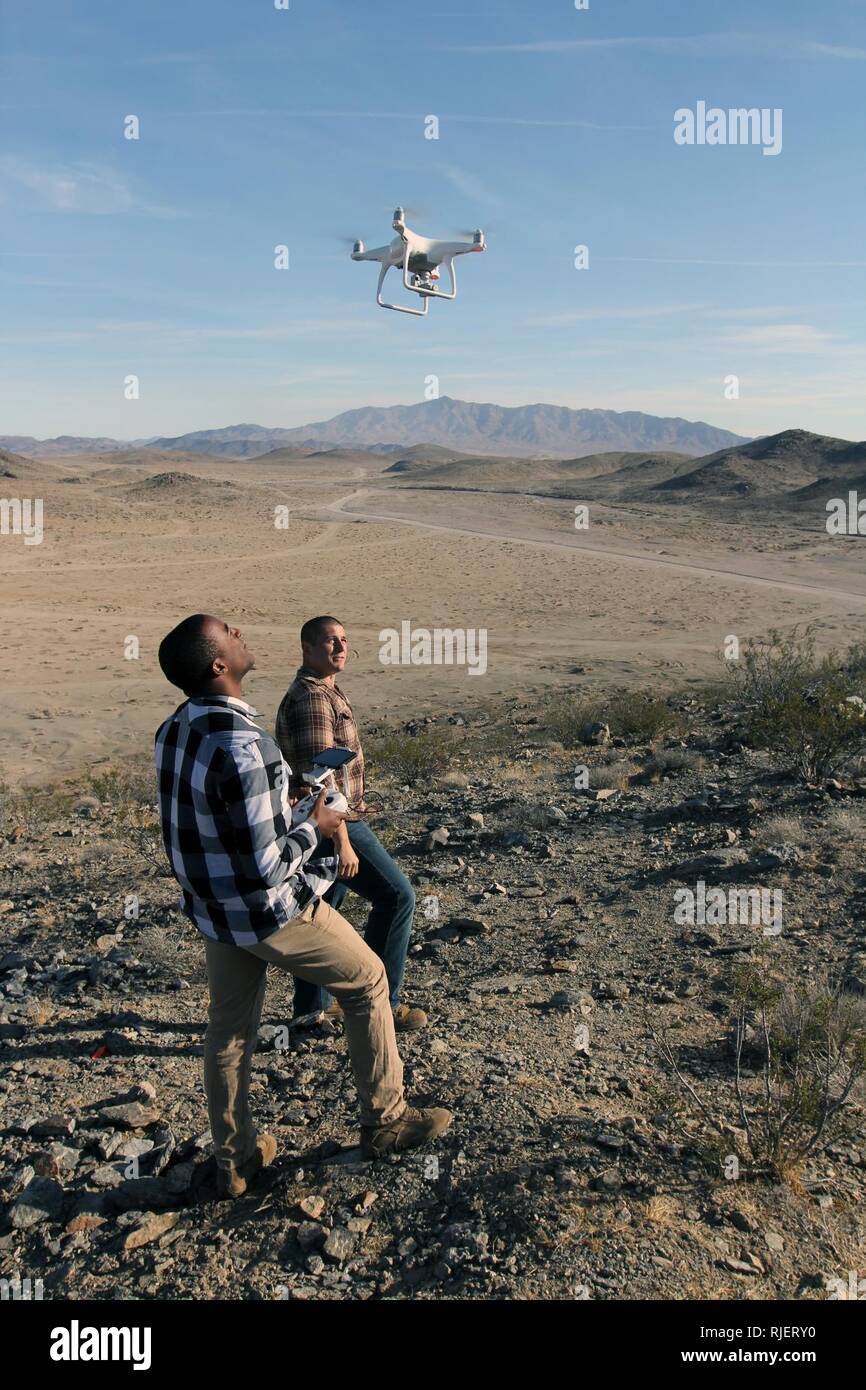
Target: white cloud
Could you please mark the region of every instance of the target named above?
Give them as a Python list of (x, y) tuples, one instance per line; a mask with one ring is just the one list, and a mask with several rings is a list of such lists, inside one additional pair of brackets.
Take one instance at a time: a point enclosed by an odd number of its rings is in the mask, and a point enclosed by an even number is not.
[[(260, 118), (287, 117), (308, 119), (331, 118), (345, 119), (398, 120), (419, 123), (425, 118), (421, 112), (370, 111), (325, 109), (303, 110), (276, 108), (207, 108), (192, 110), (161, 110), (161, 116), (204, 117), (253, 117)], [(619, 131), (637, 131), (654, 129), (650, 125), (604, 123), (578, 119), (559, 119), (531, 118), (438, 112), (440, 122), (488, 124), (509, 127), (574, 128)]]
[(156, 341), (168, 346), (183, 342), (282, 341), (319, 334), (338, 334), (341, 338), (351, 334), (369, 335), (369, 326), (364, 322), (360, 307), (352, 317), (344, 312), (335, 315), (294, 319), (278, 325), (239, 326), (185, 325), (166, 320), (84, 320), (72, 328), (0, 333), (0, 343), (19, 345), (91, 341), (111, 336), (132, 337), (143, 347)]
[(556, 327), (578, 322), (594, 320), (617, 320), (650, 319), (688, 313), (708, 313), (712, 307), (705, 304), (682, 304), (637, 306), (600, 306), (584, 309), (558, 312), (529, 319), (528, 324), (534, 327)]
[(498, 207), (502, 207), (502, 200), (500, 196), (487, 186), (474, 174), (454, 164), (446, 163), (439, 166), (439, 171), (455, 189), (476, 204)]
[(716, 266), (782, 269), (808, 269), (821, 270), (827, 268), (866, 268), (866, 260), (829, 261), (818, 258), (797, 261), (730, 259), (637, 257), (627, 256), (596, 256), (595, 260), (625, 263), (679, 265), (712, 265)]
[(590, 53), (600, 50), (636, 49), (674, 56), (717, 58), (744, 56), (827, 58), (836, 60), (859, 61), (866, 59), (866, 48), (837, 44), (830, 44), (780, 35), (745, 33), (708, 33), (696, 35), (654, 35), (593, 38), (538, 40), (506, 44), (482, 44), (448, 45), (449, 51), (556, 54)]
[(807, 324), (773, 324), (748, 328), (725, 335), (722, 341), (733, 345), (765, 350), (774, 353), (819, 353), (838, 345), (834, 335)]
[(174, 210), (149, 203), (134, 192), (124, 178), (112, 170), (89, 163), (43, 167), (20, 157), (9, 155), (0, 157), (0, 178), (27, 189), (40, 201), (61, 212), (109, 215), (134, 211), (142, 211), (159, 216), (178, 216)]

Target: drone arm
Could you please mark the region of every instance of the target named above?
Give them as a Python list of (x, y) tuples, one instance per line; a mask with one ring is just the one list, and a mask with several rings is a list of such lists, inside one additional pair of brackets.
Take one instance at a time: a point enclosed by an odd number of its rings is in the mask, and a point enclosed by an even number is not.
[(361, 252), (353, 252), (351, 259), (358, 261), (383, 261), (389, 256), (391, 249), (390, 245), (386, 245)]

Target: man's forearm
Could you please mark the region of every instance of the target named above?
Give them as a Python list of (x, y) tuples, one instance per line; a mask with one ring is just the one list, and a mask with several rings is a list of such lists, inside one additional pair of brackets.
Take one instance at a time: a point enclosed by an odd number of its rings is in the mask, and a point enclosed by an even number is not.
[(333, 839), (336, 850), (340, 854), (350, 847), (350, 842), (345, 820), (342, 821), (334, 833)]

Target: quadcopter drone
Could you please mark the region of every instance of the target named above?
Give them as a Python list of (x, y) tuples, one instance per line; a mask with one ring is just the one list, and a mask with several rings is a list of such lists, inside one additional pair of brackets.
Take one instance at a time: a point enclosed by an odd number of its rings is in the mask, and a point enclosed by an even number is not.
[[(394, 212), (392, 225), (397, 235), (388, 245), (366, 250), (362, 240), (354, 241), (351, 258), (356, 261), (375, 261), (381, 263), (377, 292), (377, 304), (384, 308), (415, 315), (427, 315), (429, 299), (436, 297), (452, 300), (456, 298), (456, 277), (453, 262), (455, 256), (471, 252), (482, 252), (487, 248), (484, 233), (479, 229), (471, 233), (471, 240), (450, 241), (430, 239), (419, 235), (406, 226), (404, 209), (398, 206)], [(385, 301), (382, 294), (385, 277), (391, 268), (402, 266), (404, 287), (422, 297), (423, 308), (414, 308)], [(440, 275), (439, 265), (447, 267), (451, 289), (447, 292), (436, 287)]]

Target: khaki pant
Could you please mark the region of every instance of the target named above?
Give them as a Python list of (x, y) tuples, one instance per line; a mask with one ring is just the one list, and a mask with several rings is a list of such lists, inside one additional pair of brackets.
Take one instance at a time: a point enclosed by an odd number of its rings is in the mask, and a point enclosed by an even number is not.
[(349, 1054), (360, 1102), (362, 1125), (379, 1127), (397, 1118), (405, 1108), (402, 1064), (398, 1054), (384, 966), (350, 924), (319, 898), (285, 926), (257, 944), (243, 947), (206, 940), (206, 966), (210, 993), (209, 1020), (204, 1049), (204, 1079), (216, 1161), (220, 1167), (238, 1166), (255, 1152), (256, 1133), (248, 1103), (249, 1079), (264, 995), (267, 963), (327, 989), (342, 1005)]

